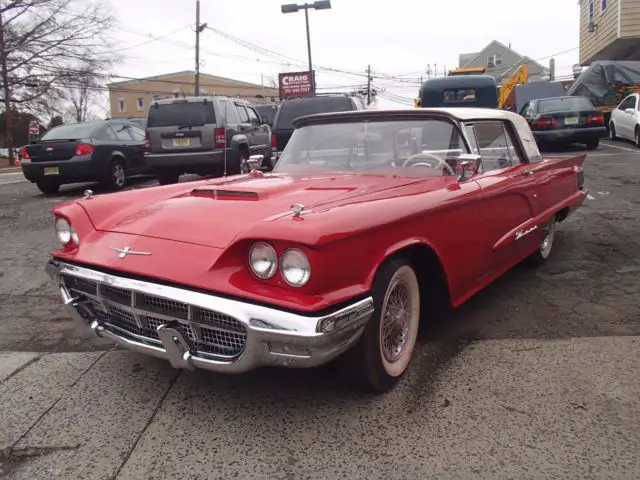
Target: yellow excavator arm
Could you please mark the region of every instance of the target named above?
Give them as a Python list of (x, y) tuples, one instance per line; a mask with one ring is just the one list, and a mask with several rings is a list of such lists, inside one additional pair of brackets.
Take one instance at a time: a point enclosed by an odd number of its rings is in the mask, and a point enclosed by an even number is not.
[(514, 73), (500, 89), (499, 94), (498, 108), (503, 109), (508, 99), (515, 87), (519, 84), (526, 84), (528, 80), (528, 71), (524, 63), (518, 67), (518, 68)]

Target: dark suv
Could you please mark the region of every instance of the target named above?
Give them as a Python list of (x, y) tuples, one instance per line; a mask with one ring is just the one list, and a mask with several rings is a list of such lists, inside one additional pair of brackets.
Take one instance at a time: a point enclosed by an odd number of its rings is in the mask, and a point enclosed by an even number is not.
[(316, 94), (312, 96), (298, 97), (290, 97), (282, 101), (275, 116), (272, 127), (271, 142), (272, 155), (270, 168), (274, 166), (282, 151), (288, 142), (294, 130), (292, 123), (295, 118), (307, 115), (332, 112), (337, 112), (359, 110), (364, 110), (365, 106), (362, 100), (358, 97), (348, 94), (337, 93), (335, 94)]
[(151, 104), (147, 122), (146, 138), (147, 144), (146, 162), (161, 185), (178, 182), (180, 174), (189, 173), (208, 175), (233, 174), (247, 172), (249, 156), (260, 153), (266, 159), (270, 158), (271, 150), (269, 140), (271, 127), (262, 124), (259, 116), (250, 103), (242, 100), (221, 96), (201, 96), (199, 97), (173, 98), (158, 100)]

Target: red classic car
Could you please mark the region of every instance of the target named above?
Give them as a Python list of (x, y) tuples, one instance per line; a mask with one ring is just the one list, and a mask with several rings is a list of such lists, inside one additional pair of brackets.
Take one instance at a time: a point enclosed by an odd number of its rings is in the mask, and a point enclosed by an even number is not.
[(264, 366), (314, 367), (340, 356), (356, 380), (380, 393), (389, 390), (406, 371), (415, 348), (420, 317), (428, 317), (442, 304), (455, 308), (523, 259), (536, 264), (545, 261), (551, 252), (557, 223), (582, 204), (586, 193), (582, 166), (586, 155), (542, 159), (526, 120), (514, 113), (490, 109), (457, 108), (342, 112), (297, 118), (295, 132), (272, 173), (253, 171), (247, 174), (86, 198), (65, 203), (54, 209), (56, 233), (61, 245), (47, 266), (71, 315), (83, 326), (128, 348), (169, 360), (174, 367), (236, 373)]

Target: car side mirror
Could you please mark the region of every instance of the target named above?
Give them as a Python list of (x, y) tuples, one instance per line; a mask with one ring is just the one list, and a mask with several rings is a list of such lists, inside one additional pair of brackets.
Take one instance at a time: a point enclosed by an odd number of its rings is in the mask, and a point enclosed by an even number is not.
[(458, 181), (465, 181), (477, 174), (479, 171), (481, 163), (481, 156), (476, 154), (461, 154), (457, 159), (459, 163), (458, 174)]
[(633, 108), (628, 108), (624, 110), (625, 112), (626, 113), (632, 115), (636, 112), (635, 111)]

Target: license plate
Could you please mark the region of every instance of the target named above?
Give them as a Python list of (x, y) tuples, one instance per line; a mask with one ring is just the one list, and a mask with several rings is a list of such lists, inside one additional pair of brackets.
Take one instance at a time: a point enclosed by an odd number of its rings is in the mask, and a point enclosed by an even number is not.
[(189, 138), (174, 138), (173, 141), (173, 146), (176, 147), (187, 147), (191, 144)]
[(578, 123), (578, 117), (566, 117), (564, 121), (565, 125), (577, 125)]
[(59, 175), (59, 168), (57, 167), (45, 167), (44, 170), (44, 175)]

